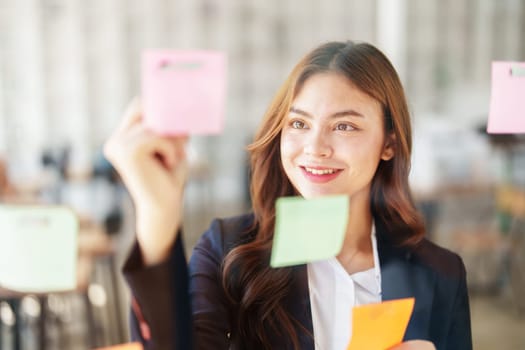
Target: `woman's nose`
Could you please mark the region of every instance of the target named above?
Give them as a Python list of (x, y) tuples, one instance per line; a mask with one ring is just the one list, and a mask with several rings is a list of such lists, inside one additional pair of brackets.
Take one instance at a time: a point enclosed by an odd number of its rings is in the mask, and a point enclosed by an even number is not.
[(332, 148), (329, 142), (329, 138), (323, 133), (312, 130), (307, 137), (306, 141), (305, 139), (304, 150), (305, 154), (312, 156), (319, 157), (328, 157), (332, 155)]

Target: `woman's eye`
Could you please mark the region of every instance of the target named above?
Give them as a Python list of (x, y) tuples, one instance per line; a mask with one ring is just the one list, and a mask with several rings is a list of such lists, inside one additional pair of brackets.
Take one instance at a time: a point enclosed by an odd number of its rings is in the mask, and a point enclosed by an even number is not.
[(336, 130), (343, 131), (351, 131), (356, 129), (351, 125), (346, 123), (341, 123), (336, 125)]
[(292, 128), (297, 129), (301, 129), (305, 128), (305, 123), (301, 121), (297, 120), (294, 121), (293, 120), (291, 124)]

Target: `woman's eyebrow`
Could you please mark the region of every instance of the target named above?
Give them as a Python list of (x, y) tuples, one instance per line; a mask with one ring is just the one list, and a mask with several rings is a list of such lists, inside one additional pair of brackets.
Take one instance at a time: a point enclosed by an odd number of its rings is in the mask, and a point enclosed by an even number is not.
[[(347, 109), (342, 111), (336, 112), (330, 115), (329, 117), (332, 118), (338, 118), (346, 116), (351, 116), (364, 117), (364, 115), (356, 111), (351, 109)], [(292, 113), (298, 114), (304, 116), (304, 117), (313, 118), (313, 115), (307, 112), (296, 107), (291, 106), (289, 111)]]

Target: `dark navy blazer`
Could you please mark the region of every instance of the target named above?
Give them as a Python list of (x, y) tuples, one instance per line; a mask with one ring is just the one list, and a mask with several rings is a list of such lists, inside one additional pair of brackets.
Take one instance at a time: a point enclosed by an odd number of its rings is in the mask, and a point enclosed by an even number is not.
[[(256, 349), (253, 345), (243, 344), (242, 340), (230, 341), (230, 317), (233, 307), (224, 296), (220, 279), (220, 266), (224, 257), (251, 225), (253, 218), (252, 214), (238, 217), (213, 221), (210, 228), (199, 240), (187, 266), (181, 239), (177, 239), (169, 259), (160, 265), (143, 268), (139, 248), (135, 245), (124, 267), (125, 276), (140, 310), (132, 312), (131, 323), (132, 339), (141, 341), (146, 349)], [(384, 227), (376, 226), (377, 245), (381, 271), (382, 301), (415, 296), (415, 305), (404, 339), (422, 339), (432, 341), (438, 350), (468, 350), (472, 348), (469, 305), (464, 264), (459, 256), (426, 240), (412, 248), (395, 248), (384, 238), (388, 236)], [(306, 265), (294, 267), (292, 292), (284, 301), (285, 308), (313, 335), (313, 330)], [(313, 338), (302, 331), (300, 335), (301, 349), (314, 350)], [(273, 349), (292, 349), (286, 339), (272, 339)]]

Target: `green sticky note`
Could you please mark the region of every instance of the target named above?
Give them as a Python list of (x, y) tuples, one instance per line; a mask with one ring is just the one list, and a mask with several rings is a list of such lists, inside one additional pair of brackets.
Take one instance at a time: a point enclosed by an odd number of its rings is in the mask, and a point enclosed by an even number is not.
[(287, 197), (279, 198), (276, 203), (276, 221), (270, 265), (274, 267), (297, 265), (333, 257), (339, 253), (343, 243), (347, 225), (349, 210), (349, 196), (327, 196), (311, 199), (305, 199), (301, 197)]
[(14, 291), (40, 293), (70, 290), (76, 288), (76, 272), (78, 221), (74, 213), (68, 208), (56, 206), (14, 206), (0, 205), (0, 286)]

